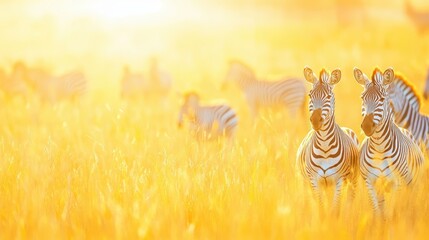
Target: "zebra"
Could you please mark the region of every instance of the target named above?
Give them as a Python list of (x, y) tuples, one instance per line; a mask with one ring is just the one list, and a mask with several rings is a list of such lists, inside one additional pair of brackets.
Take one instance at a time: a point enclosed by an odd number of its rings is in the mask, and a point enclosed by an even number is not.
[(82, 72), (75, 70), (64, 74), (58, 77), (57, 81), (59, 82), (57, 90), (57, 99), (63, 98), (72, 99), (76, 99), (80, 97), (86, 93), (88, 88), (88, 82), (85, 76)]
[(169, 90), (170, 90), (172, 81), (170, 75), (159, 67), (158, 59), (156, 57), (152, 57), (150, 60), (149, 72), (150, 86), (152, 90), (153, 91), (159, 94), (164, 95), (168, 94)]
[(122, 86), (121, 97), (124, 98), (138, 98), (140, 97), (153, 100), (153, 99), (165, 101), (170, 91), (172, 81), (170, 75), (161, 69), (160, 68), (156, 57), (151, 57), (149, 64), (149, 70), (147, 76), (140, 73), (132, 73), (127, 65), (123, 70), (123, 75), (121, 81)]
[(396, 73), (393, 82), (389, 86), (387, 90), (389, 96), (390, 104), (392, 108), (394, 115), (394, 121), (398, 126), (409, 130), (413, 137), (417, 142), (419, 144), (423, 145), (425, 151), (429, 150), (429, 117), (425, 115), (420, 113), (421, 102), (419, 97), (416, 91), (412, 85), (402, 76)]
[(428, 68), (425, 81), (425, 85), (424, 89), (423, 94), (424, 99), (427, 100), (429, 96), (429, 68)]
[(85, 94), (87, 90), (87, 80), (83, 74), (78, 71), (74, 71), (58, 76), (52, 76), (46, 75), (45, 77), (42, 72), (40, 74), (36, 71), (31, 71), (30, 69), (28, 80), (40, 96), (42, 100), (51, 102), (51, 103), (66, 99), (75, 100)]
[(303, 80), (299, 78), (285, 78), (278, 81), (262, 81), (257, 79), (250, 67), (238, 61), (232, 61), (225, 80), (222, 87), (225, 88), (228, 82), (235, 82), (244, 93), (252, 116), (255, 118), (258, 114), (260, 109), (262, 108), (279, 106), (286, 107), (291, 115), (296, 117), (300, 111), (303, 115), (305, 112), (306, 88)]
[(131, 73), (130, 69), (128, 66), (124, 66), (123, 69), (123, 73), (121, 81), (121, 97), (124, 98), (137, 98), (143, 96), (144, 92), (144, 90), (148, 88), (148, 83), (145, 77), (141, 74), (135, 73)]
[(414, 182), (423, 163), (424, 159), (423, 154), (418, 146), (411, 138), (407, 130), (398, 127), (393, 121), (393, 113), (389, 104), (387, 89), (394, 80), (395, 76), (393, 69), (389, 67), (383, 74), (377, 67), (373, 72), (371, 81), (359, 68), (354, 68), (354, 76), (357, 82), (364, 87), (364, 91), (361, 96), (362, 100), (362, 111), (363, 119), (361, 127), (367, 137), (362, 144), (359, 154), (360, 156), (359, 165), (361, 174), (366, 184), (375, 215), (384, 216), (384, 193), (392, 188), (396, 188), (402, 185), (408, 185)]
[(342, 72), (338, 69), (332, 71), (331, 75), (324, 69), (321, 70), (319, 80), (310, 68), (306, 67), (304, 70), (304, 75), (306, 80), (314, 85), (309, 95), (310, 99), (309, 101), (310, 121), (313, 129), (309, 132), (300, 145), (297, 152), (297, 162), (304, 177), (308, 178), (322, 211), (323, 205), (321, 197), (321, 187), (335, 186), (333, 201), (333, 209), (336, 210), (339, 204), (343, 184), (347, 182), (351, 184), (352, 196), (356, 187), (358, 172), (358, 150), (359, 142), (356, 134), (350, 129), (346, 128), (342, 128), (336, 123), (334, 111), (335, 107), (335, 99), (333, 91), (334, 85), (340, 81)]
[(40, 98), (44, 101), (55, 102), (66, 99), (74, 100), (79, 97), (86, 93), (87, 89), (87, 80), (83, 73), (76, 71), (72, 71), (59, 76), (53, 76), (47, 72), (42, 69), (36, 68), (28, 68), (25, 64), (21, 64), (20, 69), (21, 73), (19, 77), (27, 83), (33, 90), (39, 94)]
[(186, 115), (190, 123), (189, 128), (192, 134), (199, 140), (210, 140), (224, 136), (231, 140), (234, 135), (238, 124), (238, 118), (235, 111), (230, 106), (224, 105), (216, 105), (204, 106), (200, 105), (200, 98), (198, 94), (194, 92), (189, 92), (184, 95), (184, 102), (181, 108), (178, 119), (178, 126), (180, 129), (183, 125), (183, 120)]

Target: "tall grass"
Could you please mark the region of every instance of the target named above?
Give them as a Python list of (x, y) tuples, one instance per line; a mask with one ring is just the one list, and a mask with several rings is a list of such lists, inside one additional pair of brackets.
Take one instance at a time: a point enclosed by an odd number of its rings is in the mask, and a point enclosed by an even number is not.
[[(315, 69), (340, 67), (343, 71), (343, 80), (335, 87), (336, 99), (336, 121), (360, 134), (361, 111), (359, 94), (362, 90), (352, 77), (352, 68), (356, 65), (369, 74), (375, 66), (385, 67), (391, 66), (407, 75), (421, 90), (428, 58), (427, 37), (421, 37), (406, 26), (383, 27), (375, 25), (369, 28), (352, 28), (342, 31), (321, 29), (318, 25), (306, 32), (296, 27), (279, 27), (256, 29), (249, 36), (247, 32), (218, 32), (215, 39), (203, 34), (201, 45), (185, 41), (194, 33), (187, 33), (180, 47), (169, 55), (169, 48), (161, 53), (176, 81), (173, 91), (183, 92), (188, 89), (197, 89), (207, 101), (214, 98), (224, 98), (238, 111), (240, 120), (237, 137), (233, 145), (225, 148), (222, 142), (197, 143), (186, 131), (175, 128), (180, 99), (173, 93), (166, 105), (141, 100), (127, 101), (118, 99), (117, 83), (104, 83), (108, 81), (119, 81), (118, 74), (122, 66), (118, 59), (95, 67), (100, 72), (91, 72), (92, 88), (87, 97), (76, 103), (61, 102), (53, 105), (39, 102), (35, 96), (30, 100), (1, 98), (0, 119), (0, 238), (32, 238), (47, 239), (70, 238), (90, 238), (215, 239), (348, 238), (359, 239), (371, 237), (396, 238), (424, 238), (428, 235), (429, 193), (427, 163), (414, 188), (390, 193), (386, 203), (388, 218), (384, 221), (375, 221), (366, 190), (361, 178), (355, 200), (351, 203), (344, 192), (340, 216), (320, 219), (317, 205), (306, 182), (300, 175), (295, 163), (295, 155), (300, 142), (310, 128), (307, 118), (293, 120), (285, 113), (263, 115), (254, 122), (250, 117), (245, 101), (237, 88), (232, 87), (223, 92), (218, 89), (225, 74), (227, 60), (232, 57), (241, 59), (253, 66), (258, 75), (274, 79), (281, 75), (302, 76), (303, 66), (308, 65)], [(218, 39), (224, 45), (215, 45)], [(365, 137), (359, 134), (360, 141)]]

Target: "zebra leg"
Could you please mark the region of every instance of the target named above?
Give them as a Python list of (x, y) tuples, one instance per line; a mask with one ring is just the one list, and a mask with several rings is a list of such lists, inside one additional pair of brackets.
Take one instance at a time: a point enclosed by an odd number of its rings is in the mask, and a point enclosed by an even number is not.
[(383, 197), (382, 201), (379, 201), (378, 197), (373, 185), (370, 181), (370, 180), (367, 179), (365, 180), (369, 195), (370, 198), (373, 206), (374, 213), (378, 216), (382, 216), (382, 206), (380, 206), (380, 203), (384, 204), (384, 199)]
[(311, 183), (314, 195), (318, 202), (319, 208), (319, 213), (321, 218), (325, 217), (324, 216), (324, 205), (322, 199), (319, 183), (319, 178), (316, 177), (316, 178), (311, 179)]
[(337, 180), (334, 193), (333, 204), (333, 211), (336, 216), (338, 216), (339, 212), (339, 208), (341, 199), (341, 192), (344, 180), (345, 179), (341, 178)]
[(350, 185), (348, 190), (349, 190), (350, 193), (348, 194), (349, 198), (349, 202), (350, 202), (354, 201), (356, 193), (357, 185), (357, 178), (355, 177), (351, 177), (350, 181)]
[(249, 102), (250, 113), (253, 119), (253, 121), (255, 121), (257, 117), (259, 112), (258, 105), (255, 101), (249, 101), (248, 104)]

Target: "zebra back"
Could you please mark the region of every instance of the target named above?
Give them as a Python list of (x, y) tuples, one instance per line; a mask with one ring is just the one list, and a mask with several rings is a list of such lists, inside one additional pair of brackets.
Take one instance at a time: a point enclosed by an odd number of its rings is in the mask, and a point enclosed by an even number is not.
[(201, 106), (199, 102), (199, 98), (198, 94), (191, 92), (184, 95), (184, 103), (181, 108), (178, 120), (178, 127), (182, 126), (184, 117), (187, 117), (190, 124), (189, 128), (191, 132), (197, 139), (204, 140), (208, 140), (223, 136), (230, 138), (234, 136), (238, 122), (238, 118), (235, 111), (229, 106), (224, 104), (220, 105), (211, 105)]
[(83, 73), (82, 73), (78, 71), (74, 71), (67, 73), (59, 77), (58, 81), (59, 81), (63, 84), (60, 84), (60, 88), (58, 89), (60, 97), (63, 98), (75, 98), (84, 95), (87, 91), (87, 80)]

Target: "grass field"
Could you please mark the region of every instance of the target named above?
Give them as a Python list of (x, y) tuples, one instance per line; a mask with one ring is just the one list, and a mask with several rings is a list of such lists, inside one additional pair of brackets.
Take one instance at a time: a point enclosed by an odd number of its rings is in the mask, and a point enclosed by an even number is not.
[[(220, 86), (225, 76), (229, 59), (240, 59), (251, 65), (259, 76), (274, 79), (284, 75), (301, 77), (305, 65), (315, 70), (341, 68), (344, 77), (336, 87), (336, 119), (339, 124), (353, 129), (362, 141), (365, 135), (360, 131), (362, 87), (354, 81), (352, 70), (356, 65), (369, 75), (376, 65), (383, 69), (390, 66), (406, 75), (420, 91), (423, 87), (429, 59), (428, 36), (419, 35), (408, 21), (391, 23), (372, 20), (363, 25), (339, 29), (331, 22), (288, 24), (276, 20), (273, 24), (251, 25), (247, 22), (230, 26), (226, 23), (209, 25), (163, 25), (158, 28), (115, 25), (109, 31), (90, 21), (78, 34), (88, 31), (94, 47), (82, 40), (76, 45), (65, 39), (68, 35), (60, 33), (60, 25), (51, 26), (46, 42), (34, 32), (27, 33), (35, 38), (34, 45), (25, 44), (24, 37), (18, 38), (16, 45), (2, 45), (4, 52), (3, 65), (7, 67), (16, 58), (51, 68), (55, 72), (75, 66), (83, 69), (91, 81), (87, 96), (76, 103), (64, 102), (53, 104), (40, 103), (34, 95), (29, 100), (1, 97), (0, 120), (0, 238), (73, 239), (134, 239), (292, 239), (337, 238), (353, 239), (380, 238), (401, 239), (424, 238), (428, 235), (429, 193), (429, 175), (427, 162), (415, 187), (388, 194), (387, 205), (387, 221), (375, 221), (366, 190), (361, 178), (355, 200), (351, 203), (344, 193), (340, 216), (320, 219), (317, 205), (306, 182), (300, 175), (295, 162), (296, 151), (302, 139), (310, 129), (308, 117), (295, 121), (284, 113), (262, 115), (255, 123), (251, 120), (244, 97), (235, 86), (221, 92)], [(198, 90), (206, 103), (214, 99), (223, 99), (239, 112), (240, 123), (234, 144), (225, 150), (222, 142), (197, 143), (185, 129), (177, 129), (176, 122), (181, 101), (177, 94), (188, 90)], [(172, 93), (166, 104), (161, 106), (155, 102), (120, 100), (119, 95), (119, 79), (123, 64), (130, 64), (136, 70), (145, 68), (146, 59), (153, 53), (158, 54), (165, 68), (169, 70), (175, 81)], [(4, 35), (15, 32), (9, 29), (2, 34), (4, 43), (13, 42)], [(423, 111), (429, 112), (428, 104), (424, 102)], [(17, 20), (23, 30), (29, 30)], [(62, 48), (61, 39), (67, 47)]]

